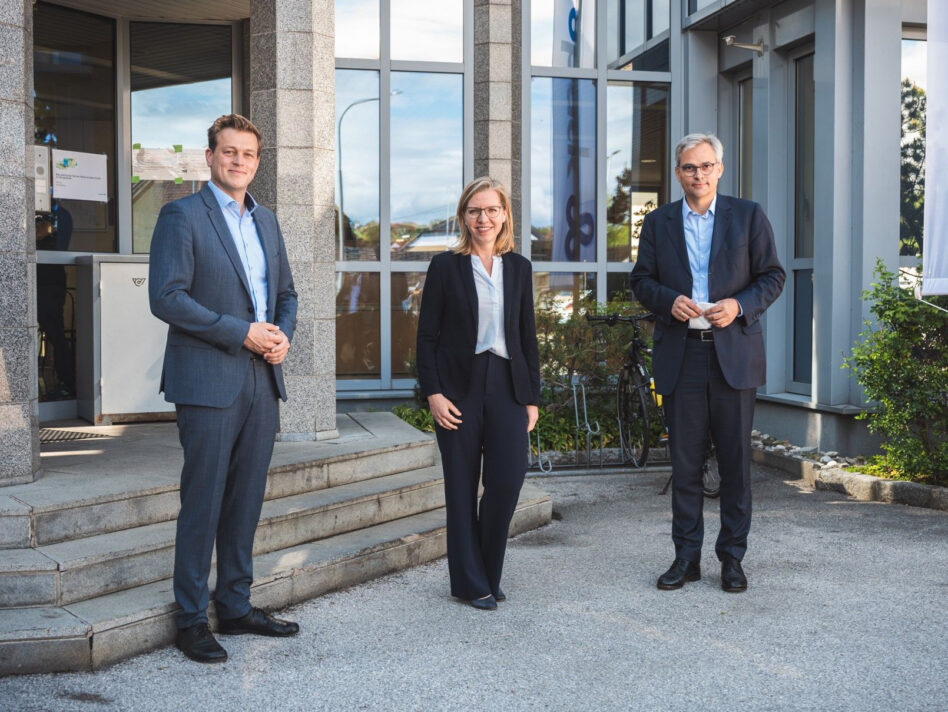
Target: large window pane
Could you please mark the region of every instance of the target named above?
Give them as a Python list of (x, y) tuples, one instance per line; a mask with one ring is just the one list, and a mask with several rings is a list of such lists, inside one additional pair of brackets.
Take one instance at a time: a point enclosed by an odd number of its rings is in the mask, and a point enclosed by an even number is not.
[(133, 249), (137, 253), (149, 253), (152, 234), (161, 208), (164, 204), (198, 191), (211, 177), (206, 163), (207, 129), (216, 118), (231, 111), (232, 30), (230, 26), (141, 23), (130, 23), (131, 76), (132, 192)]
[[(50, 164), (65, 160), (76, 160), (76, 156), (53, 154), (54, 150), (92, 154), (105, 157), (106, 175), (106, 200), (84, 200), (64, 197), (56, 183), (54, 173), (52, 200), (48, 206), (38, 206), (38, 222), (56, 223), (55, 240), (38, 241), (37, 249), (101, 252), (117, 252), (115, 221), (115, 130), (115, 22), (109, 19), (39, 2), (34, 9), (34, 97), (35, 143), (50, 148)], [(84, 157), (78, 160), (81, 169), (86, 162)], [(49, 230), (38, 223), (37, 229)]]
[(380, 341), (380, 274), (370, 272), (337, 272), (336, 279), (336, 374), (338, 378), (354, 378), (377, 379), (381, 376)]
[(453, 62), (463, 62), (463, 0), (391, 0), (391, 54), (393, 60), (415, 60)]
[(815, 126), (813, 54), (797, 59), (795, 66), (796, 81), (795, 124), (795, 223), (794, 258), (812, 258), (814, 239), (814, 142)]
[(663, 85), (633, 85), (629, 83), (610, 82), (607, 89), (606, 211), (608, 260), (618, 262), (635, 262), (641, 226), (646, 214), (667, 201), (668, 149), (668, 87)]
[(416, 355), (416, 343), (418, 319), (426, 272), (392, 272), (391, 278), (392, 378), (412, 378)]
[(533, 277), (535, 305), (537, 309), (551, 309), (565, 319), (578, 310), (583, 311), (590, 305), (595, 306), (596, 286), (596, 273), (534, 272)]
[(720, 1), (721, 0), (688, 0), (688, 10), (689, 14), (692, 14)]
[(335, 0), (335, 57), (379, 59), (380, 22), (379, 0)]
[(533, 260), (574, 261), (596, 261), (596, 114), (595, 81), (537, 77), (532, 79), (531, 158), (531, 253)]
[(391, 76), (392, 94), (391, 129), (391, 252), (393, 260), (424, 260), (455, 245), (458, 235), (455, 214), (457, 202), (463, 186), (463, 124), (462, 75), (423, 73), (393, 72)]
[(813, 308), (813, 269), (801, 269), (793, 272), (794, 286), (793, 298), (794, 302), (794, 311), (793, 380), (802, 384), (809, 384), (812, 380), (812, 364), (813, 326), (812, 322)]
[(921, 256), (923, 245), (925, 178), (926, 98), (927, 79), (926, 40), (902, 40), (901, 131), (900, 232), (900, 255)]
[(595, 0), (531, 0), (531, 63), (536, 66), (573, 67), (595, 67)]
[(628, 70), (669, 71), (669, 45), (667, 36), (661, 37), (670, 27), (670, 11), (669, 0), (610, 0), (608, 7), (608, 23), (606, 34), (608, 45), (608, 59), (610, 68), (620, 68)]
[[(337, 137), (336, 164), (336, 259), (341, 260), (377, 260), (379, 256), (380, 230), (379, 223), (379, 76), (377, 71), (351, 70), (338, 69), (335, 74), (336, 82), (335, 102)], [(344, 237), (340, 240), (340, 226)]]

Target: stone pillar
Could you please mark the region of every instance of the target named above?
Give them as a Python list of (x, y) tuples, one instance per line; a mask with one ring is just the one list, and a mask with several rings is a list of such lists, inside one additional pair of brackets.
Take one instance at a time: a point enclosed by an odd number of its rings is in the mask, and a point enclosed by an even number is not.
[(280, 440), (311, 440), (337, 436), (335, 417), (334, 201), (334, 4), (332, 0), (252, 0), (250, 27), (250, 117), (263, 133), (260, 169), (251, 189), (256, 198), (276, 212), (285, 240), (299, 300), (297, 329), (285, 367), (289, 401), (281, 406)]
[(510, 189), (518, 234), (522, 193), (521, 178), (521, 16), (521, 0), (474, 0), (474, 176), (489, 175), (505, 184)]
[(33, 177), (30, 147), (33, 143), (33, 118), (32, 3), (28, 0), (0, 0), (0, 54), (5, 58), (0, 65), (0, 486), (32, 481), (39, 468), (39, 454), (36, 345), (37, 341), (37, 324), (35, 302), (35, 251)]

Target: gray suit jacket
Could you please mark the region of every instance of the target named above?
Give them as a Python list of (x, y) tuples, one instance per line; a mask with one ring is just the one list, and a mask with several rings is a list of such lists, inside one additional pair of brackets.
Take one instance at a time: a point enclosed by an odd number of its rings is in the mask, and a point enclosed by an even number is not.
[[(760, 205), (754, 202), (718, 194), (709, 263), (709, 297), (713, 303), (729, 297), (736, 298), (743, 308), (743, 315), (724, 328), (714, 330), (714, 345), (721, 369), (729, 385), (736, 389), (756, 388), (765, 381), (765, 351), (760, 317), (782, 292), (785, 274), (778, 258), (772, 228)], [(641, 232), (637, 259), (630, 279), (632, 288), (640, 303), (657, 316), (654, 337), (653, 372), (657, 391), (665, 396), (676, 387), (684, 353), (688, 325), (671, 316), (672, 305), (679, 293), (691, 297), (692, 279), (685, 240), (682, 213), (682, 200), (661, 207), (645, 216)]]
[[(235, 401), (251, 363), (251, 352), (242, 345), (254, 316), (250, 286), (221, 209), (210, 188), (206, 186), (198, 193), (165, 205), (162, 209), (152, 238), (149, 274), (149, 292), (151, 312), (169, 326), (160, 390), (164, 391), (166, 400), (177, 404), (227, 408)], [(268, 292), (267, 319), (276, 325), (292, 340), (296, 322), (297, 300), (282, 234), (273, 211), (258, 205), (254, 218), (267, 261)], [(280, 398), (287, 400), (281, 365), (270, 366)]]

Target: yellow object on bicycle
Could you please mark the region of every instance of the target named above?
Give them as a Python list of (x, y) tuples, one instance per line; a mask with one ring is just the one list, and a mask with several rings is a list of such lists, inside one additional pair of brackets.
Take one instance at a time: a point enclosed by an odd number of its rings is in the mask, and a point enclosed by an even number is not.
[(662, 407), (662, 396), (656, 392), (655, 387), (654, 378), (650, 378), (650, 382), (649, 385), (651, 394), (654, 401), (658, 407)]

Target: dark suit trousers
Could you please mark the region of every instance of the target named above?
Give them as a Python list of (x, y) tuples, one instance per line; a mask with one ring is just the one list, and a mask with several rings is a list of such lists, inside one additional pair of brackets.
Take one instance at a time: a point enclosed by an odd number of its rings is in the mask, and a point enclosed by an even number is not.
[(741, 561), (745, 553), (751, 520), (751, 494), (750, 477), (751, 433), (756, 389), (737, 390), (728, 385), (721, 371), (713, 343), (687, 339), (685, 343), (685, 355), (675, 390), (665, 400), (673, 473), (673, 538), (677, 557), (696, 562), (700, 561), (703, 538), (703, 506), (702, 467), (709, 431), (715, 447), (721, 481), (721, 526), (715, 549), (719, 559), (728, 554)]
[[(447, 519), (447, 549), (451, 590), (453, 596), (468, 600), (479, 598), (498, 591), (501, 577), (509, 527), (527, 470), (527, 408), (516, 401), (513, 391), (510, 362), (489, 352), (475, 356), (468, 395), (455, 404), (461, 413), (462, 422), (455, 432), (436, 427), (437, 438), (443, 463)], [(477, 497), (483, 457), (483, 493), (478, 512)]]
[(209, 597), (208, 579), (215, 540), (217, 553), (216, 611), (221, 618), (238, 618), (250, 611), (250, 587), (253, 576), (252, 546), (263, 500), (268, 469), (278, 422), (278, 399), (270, 364), (254, 358), (236, 401), (224, 409), (180, 404), (177, 408), (177, 423), (185, 460), (181, 478), (181, 509), (178, 515), (173, 586), (176, 600), (182, 609), (178, 616), (179, 629), (207, 621)]

